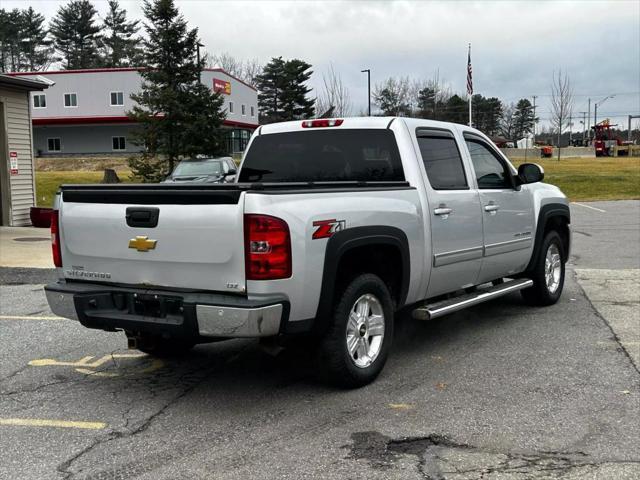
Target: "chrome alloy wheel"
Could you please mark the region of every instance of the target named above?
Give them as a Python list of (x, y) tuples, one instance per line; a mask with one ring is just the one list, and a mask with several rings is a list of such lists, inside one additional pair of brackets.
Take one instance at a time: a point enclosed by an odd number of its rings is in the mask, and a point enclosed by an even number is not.
[(350, 311), (349, 317), (346, 328), (346, 344), (349, 355), (353, 363), (360, 368), (365, 368), (371, 365), (375, 361), (381, 350), (384, 338), (385, 330), (385, 321), (383, 309), (379, 300), (373, 294), (365, 294), (358, 298)]
[(562, 262), (560, 253), (558, 247), (555, 243), (552, 243), (547, 250), (545, 260), (545, 279), (547, 288), (550, 294), (554, 294), (557, 290), (560, 284), (562, 269)]

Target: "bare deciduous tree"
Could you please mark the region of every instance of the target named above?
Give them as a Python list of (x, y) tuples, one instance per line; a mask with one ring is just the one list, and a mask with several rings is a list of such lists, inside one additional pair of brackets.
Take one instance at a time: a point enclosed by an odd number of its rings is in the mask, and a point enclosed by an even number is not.
[(564, 129), (568, 126), (570, 117), (572, 116), (573, 102), (573, 91), (569, 77), (560, 70), (557, 75), (554, 73), (551, 89), (551, 115), (552, 113), (551, 123), (557, 132), (558, 144), (558, 162), (560, 159), (560, 139)]
[(412, 103), (411, 96), (411, 83), (409, 77), (398, 77), (400, 78), (389, 77), (381, 83), (377, 84), (373, 92), (373, 96), (374, 100), (384, 115), (391, 116), (410, 116)]
[(346, 117), (350, 115), (352, 110), (352, 105), (349, 92), (342, 80), (339, 74), (335, 72), (333, 64), (330, 64), (328, 71), (322, 75), (323, 81), (323, 90), (316, 100), (316, 114), (321, 116), (330, 112), (329, 116), (342, 117)]
[(508, 140), (512, 141), (514, 140), (515, 126), (515, 114), (516, 108), (513, 102), (511, 104), (505, 107), (503, 111), (502, 117), (500, 123), (500, 134)]
[(255, 87), (256, 83), (256, 77), (262, 72), (262, 66), (257, 59), (242, 60), (238, 59), (227, 52), (224, 52), (219, 54), (213, 55), (206, 54), (205, 59), (207, 67), (217, 67), (221, 68), (226, 72)]

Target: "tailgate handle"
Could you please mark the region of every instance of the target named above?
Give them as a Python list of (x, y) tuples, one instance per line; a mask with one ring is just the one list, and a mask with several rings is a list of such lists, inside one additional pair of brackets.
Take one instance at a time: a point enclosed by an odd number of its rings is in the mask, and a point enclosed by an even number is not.
[(136, 228), (154, 228), (157, 226), (159, 217), (159, 207), (127, 207), (126, 212), (126, 222), (128, 226)]

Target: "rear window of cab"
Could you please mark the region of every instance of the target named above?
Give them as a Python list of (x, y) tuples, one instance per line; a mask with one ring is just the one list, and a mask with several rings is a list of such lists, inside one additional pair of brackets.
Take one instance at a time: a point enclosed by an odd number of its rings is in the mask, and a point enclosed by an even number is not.
[(289, 132), (260, 135), (254, 139), (246, 155), (240, 174), (239, 182), (288, 182), (353, 181), (405, 181), (403, 169), (395, 137), (392, 131), (380, 129), (345, 129), (343, 130), (318, 130)]

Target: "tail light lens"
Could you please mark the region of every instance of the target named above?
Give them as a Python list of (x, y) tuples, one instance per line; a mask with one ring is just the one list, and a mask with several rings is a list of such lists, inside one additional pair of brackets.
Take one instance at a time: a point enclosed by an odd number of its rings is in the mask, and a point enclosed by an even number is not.
[(61, 246), (59, 228), (59, 214), (58, 210), (53, 210), (51, 213), (51, 234), (52, 248), (53, 260), (55, 267), (62, 267)]
[(279, 218), (263, 215), (245, 214), (244, 219), (246, 273), (247, 280), (269, 280), (289, 278), (292, 273), (290, 232), (287, 223)]

